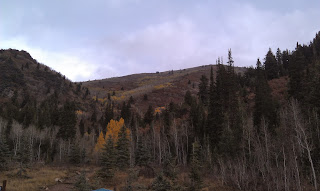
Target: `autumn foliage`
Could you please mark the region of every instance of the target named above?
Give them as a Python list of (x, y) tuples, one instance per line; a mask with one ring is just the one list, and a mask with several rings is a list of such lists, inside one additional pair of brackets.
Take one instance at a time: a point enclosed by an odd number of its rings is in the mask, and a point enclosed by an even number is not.
[(100, 134), (98, 138), (97, 142), (95, 146), (95, 151), (98, 152), (102, 149), (105, 143), (105, 141), (104, 137), (103, 132), (100, 132)]
[[(109, 136), (111, 136), (115, 144), (116, 143), (118, 142), (118, 136), (121, 129), (125, 124), (124, 125), (124, 120), (122, 117), (119, 121), (111, 119), (107, 126), (107, 128), (106, 135), (102, 134), (104, 133), (102, 132), (101, 131), (99, 137), (95, 146), (95, 150), (96, 152), (100, 152), (103, 147), (105, 143), (105, 142)], [(128, 140), (130, 136), (130, 131), (127, 127), (126, 129), (126, 133), (128, 137), (127, 136)]]

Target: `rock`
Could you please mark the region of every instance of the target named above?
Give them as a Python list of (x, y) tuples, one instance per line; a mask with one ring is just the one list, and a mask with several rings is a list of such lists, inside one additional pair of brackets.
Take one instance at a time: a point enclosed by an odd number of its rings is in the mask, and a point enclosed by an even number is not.
[(81, 173), (78, 171), (76, 171), (76, 174), (80, 175)]
[(55, 178), (55, 182), (58, 182), (60, 179), (59, 178)]

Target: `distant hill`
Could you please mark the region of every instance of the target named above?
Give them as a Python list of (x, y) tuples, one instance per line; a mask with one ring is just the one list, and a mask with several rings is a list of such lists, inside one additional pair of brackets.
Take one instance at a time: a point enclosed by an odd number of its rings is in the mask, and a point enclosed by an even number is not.
[[(135, 102), (135, 107), (139, 110), (145, 112), (150, 104), (155, 108), (158, 107), (163, 107), (169, 104), (170, 102), (179, 103), (183, 102), (185, 93), (189, 90), (193, 95), (197, 95), (199, 82), (202, 75), (206, 75), (209, 79), (210, 73), (210, 69), (212, 66), (215, 73), (217, 69), (217, 65), (206, 65), (197, 67), (179, 70), (174, 70), (162, 72), (135, 74), (121, 77), (117, 77), (91, 81), (83, 82), (83, 86), (88, 87), (92, 96), (102, 102), (106, 101), (109, 93), (111, 100), (117, 103), (121, 103), (129, 100), (130, 96), (132, 96)], [(247, 69), (244, 67), (236, 67), (235, 72), (242, 75)], [(143, 99), (146, 94), (147, 99)]]
[(82, 110), (86, 111), (90, 110), (90, 105), (94, 102), (89, 97), (89, 91), (79, 83), (73, 83), (62, 74), (53, 70), (45, 65), (32, 58), (28, 52), (11, 49), (7, 50), (0, 50), (0, 106), (1, 110), (0, 115), (6, 119), (13, 119), (21, 123), (23, 123), (28, 117), (27, 124), (36, 123), (40, 123), (34, 118), (41, 118), (38, 116), (55, 109), (51, 108), (54, 107), (56, 109), (61, 108), (67, 101), (75, 103), (77, 110)]

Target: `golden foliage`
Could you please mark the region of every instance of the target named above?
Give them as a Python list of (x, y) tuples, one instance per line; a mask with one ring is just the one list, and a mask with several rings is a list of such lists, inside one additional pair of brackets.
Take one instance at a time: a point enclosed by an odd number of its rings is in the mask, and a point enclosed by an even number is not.
[[(118, 135), (120, 131), (121, 127), (125, 125), (124, 123), (124, 119), (122, 118), (118, 121), (112, 119), (112, 121), (111, 119), (107, 126), (107, 132), (105, 136), (106, 138), (110, 136), (108, 135), (111, 135), (115, 143), (116, 143), (118, 139)], [(128, 138), (130, 137), (130, 131), (127, 127), (126, 129)]]
[(171, 87), (172, 85), (172, 83), (168, 82), (167, 83), (158, 85), (153, 87), (156, 89), (162, 89), (167, 87)]
[(122, 101), (126, 99), (126, 96), (122, 95), (120, 96), (111, 96), (111, 99), (114, 101)]
[(155, 114), (159, 114), (162, 113), (163, 110), (165, 110), (165, 107), (159, 107), (155, 108)]
[(83, 115), (83, 111), (79, 110), (77, 110), (76, 113), (76, 115), (80, 116)]
[(95, 146), (95, 150), (96, 152), (100, 152), (103, 147), (105, 143), (105, 141), (104, 137), (103, 132), (100, 132), (100, 133), (99, 137)]

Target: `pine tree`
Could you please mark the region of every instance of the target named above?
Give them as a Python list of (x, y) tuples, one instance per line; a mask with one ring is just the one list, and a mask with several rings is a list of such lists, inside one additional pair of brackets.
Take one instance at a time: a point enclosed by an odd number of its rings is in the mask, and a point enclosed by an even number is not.
[(185, 95), (184, 100), (184, 102), (190, 106), (191, 106), (193, 97), (192, 96), (190, 91), (188, 90)]
[(103, 123), (108, 124), (114, 117), (113, 107), (112, 104), (108, 103), (105, 110), (104, 117), (105, 122)]
[(74, 186), (75, 187), (77, 191), (91, 191), (90, 186), (90, 185), (87, 180), (86, 175), (86, 173), (84, 172), (82, 172), (79, 177)]
[(195, 137), (196, 137), (201, 141), (199, 142), (203, 142), (203, 140), (205, 133), (206, 123), (206, 119), (205, 110), (203, 105), (201, 102), (199, 103), (194, 99), (191, 106), (190, 113), (190, 121), (191, 125), (193, 128)]
[(60, 115), (60, 124), (61, 128), (59, 129), (58, 134), (57, 136), (65, 140), (72, 139), (75, 137), (76, 131), (75, 127), (77, 120), (75, 103), (73, 102), (69, 102), (67, 101), (64, 106), (62, 111)]
[(265, 67), (266, 75), (267, 79), (269, 80), (280, 77), (279, 76), (279, 67), (277, 63), (277, 61), (270, 47), (269, 50), (265, 58), (264, 67)]
[(191, 181), (191, 190), (195, 190), (193, 191), (199, 190), (202, 188), (201, 167), (202, 169), (201, 162), (201, 149), (200, 145), (198, 141), (196, 141), (192, 144), (192, 148), (191, 165), (191, 169), (189, 177), (190, 177)]
[(163, 175), (163, 174), (160, 173), (155, 179), (152, 183), (152, 190), (155, 191), (167, 191), (171, 189), (171, 186), (169, 181), (167, 180), (166, 179)]
[(79, 125), (79, 129), (81, 136), (82, 137), (83, 137), (85, 132), (85, 128), (83, 119), (81, 119)]
[(8, 168), (8, 166), (7, 166), (9, 162), (10, 154), (9, 146), (7, 142), (7, 140), (5, 136), (0, 134), (1, 138), (0, 136), (0, 171), (7, 170)]
[(253, 115), (254, 127), (255, 125), (258, 129), (258, 133), (259, 132), (259, 128), (261, 124), (262, 117), (266, 117), (264, 118), (267, 119), (270, 128), (274, 129), (277, 122), (277, 117), (275, 111), (275, 107), (272, 98), (271, 94), (271, 90), (267, 82), (261, 63), (258, 58), (257, 62), (256, 75), (255, 96), (255, 102)]
[(110, 137), (108, 137), (105, 145), (104, 146), (102, 154), (100, 158), (101, 164), (101, 168), (99, 172), (99, 176), (107, 180), (109, 180), (114, 176), (115, 170), (116, 156), (116, 152), (114, 147), (114, 143), (113, 139), (111, 135), (108, 136)]
[(289, 69), (289, 75), (290, 79), (288, 85), (289, 87), (288, 92), (291, 97), (300, 101), (304, 100), (304, 98), (306, 95), (305, 88), (303, 84), (304, 78), (304, 68), (306, 64), (306, 59), (301, 50), (297, 47), (297, 49), (294, 53), (292, 57), (292, 62), (290, 62)]
[(210, 80), (209, 93), (209, 98), (208, 113), (207, 120), (206, 133), (205, 131), (206, 136), (208, 136), (212, 150), (213, 150), (215, 154), (217, 150), (220, 142), (221, 136), (223, 129), (223, 117), (224, 119), (222, 108), (222, 102), (221, 93), (219, 90), (223, 87), (220, 87), (220, 82), (215, 83), (214, 80), (213, 73), (213, 69), (211, 68)]
[(135, 156), (135, 161), (137, 166), (148, 166), (150, 160), (150, 156), (149, 152), (147, 148), (143, 143), (141, 139), (141, 137), (140, 137), (137, 142), (137, 146)]
[(118, 141), (116, 146), (117, 152), (117, 164), (118, 168), (122, 169), (122, 170), (127, 168), (129, 165), (130, 154), (129, 151), (129, 141), (127, 133), (127, 128), (123, 125), (120, 130), (119, 134), (118, 135)]
[(207, 105), (208, 99), (208, 80), (206, 76), (204, 75), (202, 75), (200, 79), (199, 87), (199, 91), (198, 94), (199, 98), (204, 105)]
[(86, 150), (84, 147), (81, 152), (81, 163), (85, 163), (86, 161), (87, 155)]
[(174, 180), (177, 178), (176, 169), (175, 158), (170, 155), (172, 154), (168, 154), (163, 161), (163, 172), (164, 176), (168, 177), (169, 179)]
[(32, 161), (33, 155), (33, 151), (30, 145), (26, 136), (23, 136), (21, 139), (21, 145), (19, 150), (17, 154), (17, 157), (18, 163), (19, 161), (21, 165), (28, 166), (31, 161)]
[(145, 123), (151, 125), (152, 120), (153, 122), (154, 116), (154, 111), (151, 105), (150, 104), (146, 113), (145, 112), (144, 121)]
[(130, 112), (131, 106), (129, 103), (127, 105), (126, 102), (123, 102), (122, 108), (121, 111), (121, 117), (128, 123), (130, 122), (131, 114), (131, 110)]
[(284, 69), (283, 62), (282, 53), (280, 49), (278, 47), (276, 54), (277, 68), (278, 66), (279, 72), (279, 76), (285, 76), (286, 74), (285, 67)]
[(75, 142), (71, 144), (71, 147), (69, 157), (69, 162), (72, 164), (80, 164), (81, 160), (81, 151), (79, 146), (77, 142)]

